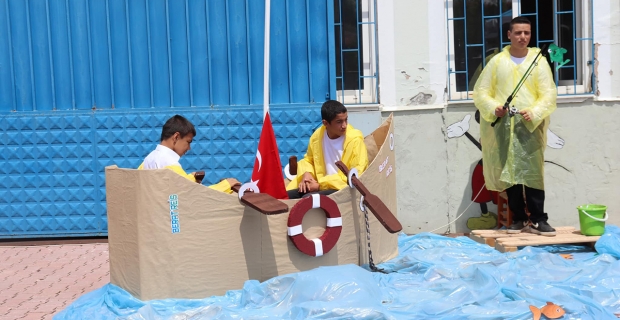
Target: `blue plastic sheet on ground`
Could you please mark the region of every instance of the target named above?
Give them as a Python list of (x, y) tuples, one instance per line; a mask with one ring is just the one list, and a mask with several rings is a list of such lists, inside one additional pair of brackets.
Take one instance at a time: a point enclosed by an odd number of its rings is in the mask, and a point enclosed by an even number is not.
[(606, 253), (611, 255), (620, 260), (620, 228), (614, 225), (610, 225), (605, 228), (605, 232), (597, 242), (596, 241), (595, 247), (596, 251), (600, 253)]
[[(412, 236), (400, 235), (399, 240), (399, 257), (378, 266), (391, 273), (374, 273), (355, 265), (323, 267), (308, 271), (276, 277), (265, 282), (247, 281), (242, 289), (228, 291), (226, 295), (196, 300), (165, 299), (144, 302), (134, 298), (128, 292), (111, 284), (84, 295), (53, 318), (57, 320), (76, 319), (342, 319), (533, 319), (529, 306), (543, 307), (548, 301), (561, 306), (566, 312), (562, 319), (618, 319), (615, 315), (620, 313), (620, 230), (617, 226), (607, 226), (605, 234), (596, 245), (597, 252), (589, 252), (578, 246), (527, 247), (516, 252), (503, 253), (465, 237), (451, 238), (428, 233)], [(564, 259), (557, 251), (572, 252), (573, 259)]]

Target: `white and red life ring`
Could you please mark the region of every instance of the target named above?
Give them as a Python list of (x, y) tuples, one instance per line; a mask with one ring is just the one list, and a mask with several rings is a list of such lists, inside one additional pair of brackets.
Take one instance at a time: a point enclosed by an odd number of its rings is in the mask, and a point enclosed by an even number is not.
[[(312, 196), (303, 198), (292, 207), (288, 219), (288, 236), (299, 251), (311, 256), (321, 256), (329, 252), (336, 244), (340, 236), (342, 228), (342, 218), (338, 207), (335, 201), (324, 195), (312, 194)], [(321, 237), (313, 239), (306, 238), (302, 231), (302, 222), (305, 215), (311, 208), (321, 208), (325, 213), (327, 218), (326, 229)]]

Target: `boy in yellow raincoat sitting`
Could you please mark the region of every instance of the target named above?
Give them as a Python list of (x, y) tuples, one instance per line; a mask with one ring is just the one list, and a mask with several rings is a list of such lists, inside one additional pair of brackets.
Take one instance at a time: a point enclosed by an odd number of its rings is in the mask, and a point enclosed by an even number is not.
[[(557, 91), (549, 65), (544, 57), (539, 57), (539, 61), (512, 101), (521, 114), (509, 118), (508, 111), (501, 107), (517, 85), (541, 49), (528, 47), (531, 36), (531, 23), (526, 17), (516, 17), (511, 21), (508, 36), (511, 42), (502, 52), (493, 57), (485, 67), (477, 81), (474, 90), (474, 102), (481, 115), (480, 126), (486, 188), (493, 191), (506, 191), (514, 222), (508, 229), (508, 233), (518, 233), (528, 225), (528, 218), (525, 211), (524, 193), (526, 200), (532, 232), (553, 237), (557, 232), (547, 223), (548, 215), (544, 211), (544, 153), (546, 145), (546, 132), (550, 121), (549, 116), (556, 108)], [(498, 117), (501, 118), (495, 126), (490, 126)]]
[[(191, 149), (191, 144), (196, 134), (195, 128), (191, 122), (185, 118), (179, 115), (175, 115), (166, 121), (162, 129), (160, 144), (145, 158), (143, 162), (138, 168), (138, 170), (147, 169), (160, 169), (165, 168), (169, 169), (193, 182), (197, 182), (194, 172), (187, 174), (184, 170), (179, 162), (181, 156)], [(228, 193), (232, 193), (231, 186), (239, 183), (235, 178), (229, 178), (221, 181), (217, 184), (208, 187), (212, 189)]]
[(314, 132), (310, 138), (307, 151), (304, 157), (298, 164), (297, 177), (288, 184), (287, 191), (290, 199), (295, 199), (311, 193), (330, 194), (347, 186), (347, 177), (336, 167), (335, 163), (340, 160), (351, 169), (355, 167), (360, 175), (367, 168), (368, 164), (367, 150), (364, 141), (363, 134), (348, 123), (347, 108), (338, 101), (330, 100), (322, 104), (321, 113), (323, 125)]

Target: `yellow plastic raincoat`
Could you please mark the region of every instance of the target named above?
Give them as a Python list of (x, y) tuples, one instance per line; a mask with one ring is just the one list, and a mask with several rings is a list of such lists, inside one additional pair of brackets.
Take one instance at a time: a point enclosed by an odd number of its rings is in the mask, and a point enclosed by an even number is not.
[[(326, 190), (330, 189), (339, 190), (347, 186), (347, 178), (340, 170), (337, 174), (326, 175), (326, 168), (324, 163), (323, 148), (322, 143), (325, 132), (325, 126), (322, 126), (311, 135), (309, 142), (307, 152), (302, 160), (298, 162), (297, 177), (289, 183), (286, 189), (291, 190), (297, 189), (302, 177), (305, 172), (310, 172), (318, 182), (320, 190)], [(363, 135), (360, 130), (354, 129), (352, 125), (348, 124), (344, 141), (344, 147), (341, 161), (350, 169), (357, 168), (359, 174), (366, 170), (368, 163), (368, 157)]]
[(495, 109), (503, 105), (531, 64), (540, 49), (531, 47), (525, 61), (518, 65), (512, 61), (509, 50), (511, 46), (507, 46), (486, 65), (476, 83), (473, 96), (475, 105), (479, 109), (481, 117), (480, 125), (483, 160), (483, 170), (487, 190), (502, 191), (515, 184), (523, 184), (532, 188), (544, 190), (544, 151), (546, 147), (546, 133), (549, 123), (549, 116), (556, 108), (557, 91), (549, 65), (544, 57), (539, 56), (539, 61), (511, 103), (520, 111), (527, 111), (532, 120), (527, 122), (520, 114), (511, 117), (507, 114), (492, 128), (491, 123), (496, 120)]

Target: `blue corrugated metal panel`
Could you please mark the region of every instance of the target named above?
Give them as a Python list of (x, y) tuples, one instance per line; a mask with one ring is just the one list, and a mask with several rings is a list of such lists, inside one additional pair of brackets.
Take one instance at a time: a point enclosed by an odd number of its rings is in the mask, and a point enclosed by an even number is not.
[[(166, 119), (176, 113), (186, 115), (197, 127), (198, 133), (190, 153), (181, 160), (187, 171), (204, 170), (208, 172), (205, 183), (213, 183), (224, 177), (234, 177), (247, 182), (251, 173), (262, 122), (264, 2), (251, 0), (130, 0), (86, 1), (82, 0), (38, 1), (0, 0), (0, 47), (9, 49), (0, 51), (0, 218), (0, 238), (107, 235), (104, 166), (136, 167), (158, 142), (161, 127)], [(331, 73), (328, 17), (331, 0), (275, 1), (272, 8), (271, 74), (272, 116), (283, 164), (292, 155), (303, 155), (311, 131), (320, 121), (319, 103), (335, 93), (335, 86), (329, 82)]]
[[(0, 50), (0, 112), (25, 111), (148, 108), (198, 106), (261, 105), (263, 88), (264, 0), (196, 0), (178, 1), (156, 0), (118, 0), (96, 1), (74, 0), (42, 1), (0, 0), (0, 45), (10, 50)], [(329, 11), (334, 9), (331, 0), (272, 0), (271, 27), (271, 102), (276, 104), (320, 102), (335, 95), (335, 87), (329, 82), (333, 67), (330, 63)]]
[[(0, 118), (0, 231), (0, 238), (107, 235), (104, 167), (110, 165), (135, 169), (147, 154), (157, 145), (163, 123), (177, 111), (195, 124), (198, 132), (191, 149), (180, 161), (187, 171), (205, 170), (207, 174), (204, 184), (215, 183), (225, 177), (235, 177), (241, 181), (249, 181), (262, 125), (262, 108), (251, 107), (220, 110), (212, 110), (196, 108), (156, 109), (141, 112), (127, 111), (98, 111), (94, 112), (72, 111), (42, 114), (14, 113)], [(320, 120), (319, 106), (306, 105), (292, 109), (288, 107), (273, 107), (271, 111), (282, 163), (287, 163), (289, 155), (304, 155), (309, 135)]]
[(14, 106), (14, 100), (13, 81), (14, 79), (12, 57), (12, 50), (9, 50), (12, 46), (9, 27), (10, 25), (8, 11), (8, 4), (7, 0), (0, 1), (0, 48), (6, 48), (0, 55), (0, 81), (0, 106)]

